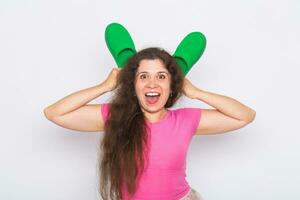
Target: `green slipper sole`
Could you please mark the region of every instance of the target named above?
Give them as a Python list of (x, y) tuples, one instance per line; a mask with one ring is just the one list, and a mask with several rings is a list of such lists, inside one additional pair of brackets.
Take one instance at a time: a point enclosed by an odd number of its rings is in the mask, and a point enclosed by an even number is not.
[(183, 39), (176, 49), (175, 53), (173, 55), (176, 61), (185, 76), (188, 72), (189, 72), (193, 65), (199, 60), (205, 49), (206, 45), (206, 39), (204, 35), (200, 32), (191, 32)]
[(136, 51), (134, 43), (129, 33), (126, 29), (125, 27), (118, 23), (111, 23), (106, 27), (105, 34), (105, 39), (107, 46), (119, 68), (123, 68), (129, 58), (136, 53)]

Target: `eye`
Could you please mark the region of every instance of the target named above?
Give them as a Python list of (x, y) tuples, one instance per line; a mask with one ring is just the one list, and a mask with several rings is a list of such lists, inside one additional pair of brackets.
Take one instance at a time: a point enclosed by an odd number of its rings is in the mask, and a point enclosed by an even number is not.
[(147, 77), (145, 76), (147, 75), (143, 74), (141, 76), (140, 74), (140, 79), (145, 79)]
[(167, 77), (163, 74), (160, 74), (159, 77), (159, 79), (165, 79)]

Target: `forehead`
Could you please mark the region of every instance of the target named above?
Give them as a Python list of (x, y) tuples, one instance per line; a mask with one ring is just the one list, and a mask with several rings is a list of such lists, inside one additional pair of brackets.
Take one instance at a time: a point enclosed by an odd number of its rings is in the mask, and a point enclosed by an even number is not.
[(168, 72), (165, 65), (164, 64), (160, 59), (145, 59), (140, 61), (139, 66), (137, 72), (137, 73), (141, 72), (145, 72), (152, 73), (160, 72), (165, 71), (163, 72)]

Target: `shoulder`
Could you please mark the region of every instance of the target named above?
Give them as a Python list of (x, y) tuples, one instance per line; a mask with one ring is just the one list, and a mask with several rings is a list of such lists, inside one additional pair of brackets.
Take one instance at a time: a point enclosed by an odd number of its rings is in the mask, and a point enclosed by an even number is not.
[(100, 105), (102, 110), (103, 109), (106, 110), (104, 109), (109, 109), (111, 105), (109, 104), (111, 103), (101, 103)]
[(185, 107), (181, 108), (173, 109), (171, 110), (174, 121), (175, 119), (175, 123), (178, 127), (182, 127), (182, 130), (183, 128), (185, 132), (190, 132), (190, 135), (192, 135), (195, 133), (198, 126), (200, 122), (202, 112), (202, 108), (190, 107)]
[(187, 117), (197, 115), (201, 115), (202, 109), (202, 108), (189, 107), (186, 107), (182, 108), (178, 108), (171, 111), (173, 112), (177, 115), (185, 116)]
[(103, 119), (106, 121), (108, 117), (110, 106), (111, 106), (110, 103), (101, 103), (100, 106), (102, 108), (100, 108)]
[(202, 108), (190, 107), (184, 107), (182, 108), (178, 108), (171, 111), (172, 112), (173, 112), (177, 119), (179, 119), (181, 121), (188, 121), (194, 124), (198, 124), (200, 120), (202, 113)]

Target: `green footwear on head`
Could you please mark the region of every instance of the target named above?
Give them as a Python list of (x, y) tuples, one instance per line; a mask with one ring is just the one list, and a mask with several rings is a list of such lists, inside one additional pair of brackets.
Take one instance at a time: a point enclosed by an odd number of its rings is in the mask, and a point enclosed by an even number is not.
[(173, 56), (175, 59), (180, 68), (184, 75), (185, 76), (190, 70), (195, 63), (199, 60), (205, 49), (206, 45), (206, 39), (204, 35), (202, 33), (198, 32), (191, 32), (184, 38), (178, 46)]
[(135, 54), (136, 52), (135, 46), (133, 41), (128, 31), (121, 24), (115, 23), (111, 23), (106, 27), (105, 34), (105, 39), (107, 46), (119, 68), (123, 68), (129, 58)]

